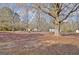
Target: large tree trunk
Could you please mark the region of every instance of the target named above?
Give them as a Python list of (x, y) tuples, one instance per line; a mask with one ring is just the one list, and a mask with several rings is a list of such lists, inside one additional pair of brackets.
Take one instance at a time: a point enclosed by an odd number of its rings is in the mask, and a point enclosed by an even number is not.
[(60, 31), (60, 25), (59, 18), (57, 18), (55, 22), (55, 36), (61, 36)]
[(60, 36), (60, 25), (55, 25), (55, 36)]

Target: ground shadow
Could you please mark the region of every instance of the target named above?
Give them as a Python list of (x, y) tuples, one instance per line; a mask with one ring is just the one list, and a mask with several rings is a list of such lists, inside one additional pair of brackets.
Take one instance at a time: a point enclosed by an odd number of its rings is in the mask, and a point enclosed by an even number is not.
[(79, 36), (79, 33), (61, 33), (62, 36)]
[(23, 40), (24, 39), (29, 40), (30, 39), (31, 40), (32, 38), (35, 39), (33, 38), (37, 39), (41, 36), (45, 35), (44, 34), (36, 33), (32, 33), (26, 34), (28, 33), (24, 34), (19, 34), (13, 33), (1, 32), (0, 35), (0, 41), (4, 41), (17, 40)]
[[(25, 54), (29, 54), (40, 55), (79, 55), (79, 48), (77, 46), (68, 44), (56, 44), (46, 47), (40, 47), (36, 49), (33, 49), (32, 51), (32, 49), (27, 51)], [(27, 53), (28, 52), (30, 53)], [(21, 54), (22, 54), (22, 53), (21, 52)]]

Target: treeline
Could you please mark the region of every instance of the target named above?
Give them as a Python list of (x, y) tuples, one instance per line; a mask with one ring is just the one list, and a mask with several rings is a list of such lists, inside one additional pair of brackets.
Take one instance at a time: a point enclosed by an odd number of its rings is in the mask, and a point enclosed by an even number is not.
[[(34, 16), (37, 16), (35, 17), (30, 21), (28, 20), (27, 22), (27, 17), (25, 20), (21, 20), (20, 17), (20, 15), (19, 14), (15, 12), (11, 9), (7, 7), (2, 7), (4, 8), (0, 8), (0, 31), (28, 31), (29, 28), (32, 32), (35, 28), (36, 29), (39, 31), (49, 31), (49, 29), (54, 29), (54, 25), (52, 19), (52, 18), (48, 20), (49, 19), (44, 18), (46, 17), (50, 17), (49, 16), (44, 14), (45, 13), (40, 12), (40, 16), (38, 12), (40, 11), (35, 11), (38, 13)], [(74, 21), (76, 22), (73, 21), (71, 22), (64, 23), (61, 27), (61, 31), (67, 32), (71, 32), (76, 30), (78, 25), (78, 22)]]
[(23, 25), (22, 27), (21, 25), (21, 21), (18, 14), (17, 13), (13, 13), (15, 12), (13, 11), (9, 8), (8, 7), (4, 7), (0, 9), (0, 31), (11, 31), (22, 30)]
[[(49, 28), (52, 28), (52, 24), (50, 24), (51, 20), (49, 22), (47, 21), (43, 18), (41, 17), (44, 16), (43, 14), (40, 18), (40, 20), (38, 16), (40, 15), (36, 15), (36, 17), (30, 21), (30, 19), (29, 21), (26, 16), (26, 19), (22, 20), (21, 21), (20, 15), (9, 8), (8, 7), (4, 7), (0, 9), (0, 31), (28, 31), (29, 28), (32, 32), (34, 29), (38, 29), (38, 31), (48, 31)], [(28, 20), (28, 21), (27, 22), (27, 20)]]

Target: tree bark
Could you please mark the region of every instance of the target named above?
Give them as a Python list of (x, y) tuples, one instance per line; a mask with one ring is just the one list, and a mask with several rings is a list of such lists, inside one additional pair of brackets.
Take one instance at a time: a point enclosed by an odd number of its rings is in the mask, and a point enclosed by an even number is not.
[(60, 26), (61, 22), (60, 24), (59, 19), (58, 17), (55, 22), (55, 36), (61, 36), (60, 31)]
[(55, 36), (60, 36), (60, 25), (55, 25)]

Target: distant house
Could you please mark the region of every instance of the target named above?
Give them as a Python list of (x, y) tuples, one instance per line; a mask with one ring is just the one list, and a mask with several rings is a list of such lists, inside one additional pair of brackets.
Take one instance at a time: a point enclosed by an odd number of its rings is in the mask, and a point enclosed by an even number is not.
[(36, 28), (34, 28), (33, 31), (36, 32), (39, 30)]
[(55, 29), (49, 29), (49, 32), (55, 32)]
[(79, 33), (79, 30), (76, 30), (76, 33)]

